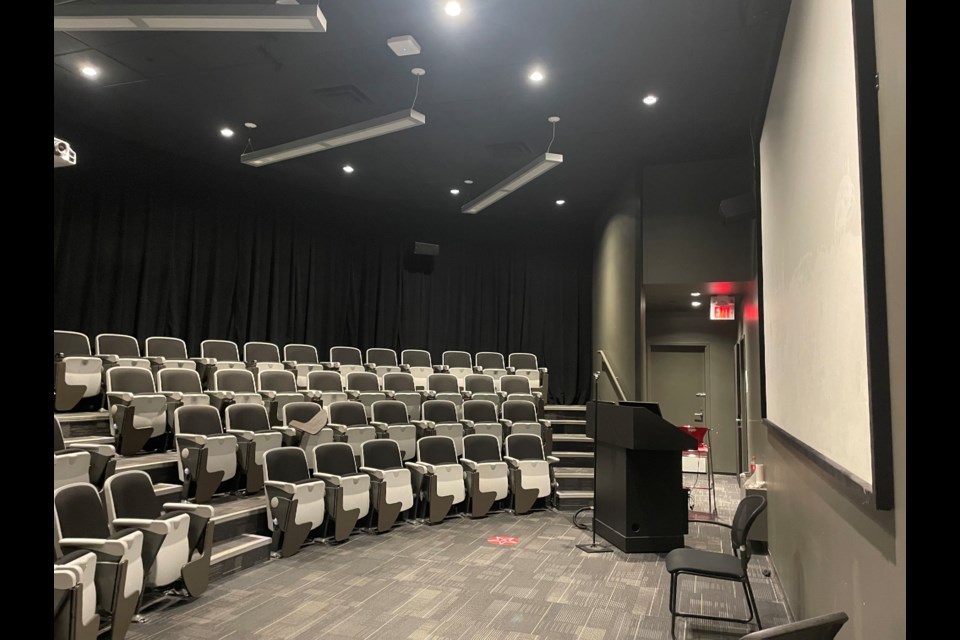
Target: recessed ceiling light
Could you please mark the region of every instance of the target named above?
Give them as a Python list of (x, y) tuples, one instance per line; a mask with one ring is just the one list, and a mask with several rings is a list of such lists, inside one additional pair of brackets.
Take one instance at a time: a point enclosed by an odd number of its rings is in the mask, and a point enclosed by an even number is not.
[(543, 72), (540, 69), (532, 71), (528, 77), (532, 81), (538, 83), (544, 80), (545, 76)]
[(691, 304), (692, 307), (696, 308), (701, 306), (703, 304), (699, 301), (692, 301)]
[(689, 294), (693, 297), (700, 297), (702, 293), (698, 292), (692, 292)]
[(651, 94), (649, 94), (642, 100), (645, 105), (650, 106), (655, 105), (658, 101), (658, 96)]
[(465, 179), (464, 182), (464, 184), (470, 185), (474, 184), (474, 181), (471, 179)]
[(565, 200), (563, 199), (559, 199), (557, 200), (556, 201), (556, 205), (561, 206), (565, 204)]
[(343, 165), (342, 169), (344, 173), (350, 174), (354, 172), (354, 168), (350, 165)]
[(85, 76), (89, 78), (96, 78), (99, 74), (99, 70), (95, 67), (90, 65), (86, 65), (81, 68), (81, 73)]
[(220, 130), (220, 134), (224, 137), (229, 138), (233, 136), (234, 135), (234, 131), (227, 127), (225, 127)]
[(461, 14), (462, 8), (459, 2), (453, 1), (445, 3), (444, 10), (446, 14), (453, 17), (457, 16)]
[(249, 129), (255, 129), (257, 128), (257, 124), (252, 122), (246, 122), (245, 121), (244, 126)]
[(451, 189), (450, 190), (450, 194), (455, 196), (460, 194), (460, 190), (455, 188)]

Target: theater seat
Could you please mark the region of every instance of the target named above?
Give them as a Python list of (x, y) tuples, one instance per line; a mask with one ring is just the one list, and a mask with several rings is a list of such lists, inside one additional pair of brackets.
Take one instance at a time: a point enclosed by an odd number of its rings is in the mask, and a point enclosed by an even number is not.
[(144, 368), (150, 370), (151, 366), (149, 361), (141, 356), (139, 344), (136, 338), (132, 336), (119, 334), (98, 334), (95, 339), (97, 356), (102, 360), (105, 367), (119, 366)]
[(547, 455), (552, 454), (552, 426), (549, 420), (538, 418), (536, 406), (528, 400), (506, 400), (501, 407), (501, 413), (502, 423), (509, 434), (530, 434), (537, 435), (543, 442)]
[(463, 407), (463, 423), (467, 431), (476, 434), (487, 434), (496, 438), (498, 446), (502, 446), (503, 438), (503, 426), (498, 418), (497, 409), (493, 402), (482, 399), (472, 399), (464, 402)]
[(281, 425), (283, 407), (289, 403), (302, 402), (307, 399), (307, 391), (302, 392), (298, 391), (294, 372), (281, 370), (260, 370), (257, 375), (258, 390), (265, 405), (272, 425)]
[(86, 335), (76, 332), (54, 330), (54, 407), (56, 411), (72, 411), (83, 401), (94, 403), (101, 392), (103, 366), (100, 359), (91, 355), (90, 343)]
[(180, 502), (162, 503), (155, 493), (151, 477), (143, 470), (128, 470), (110, 477), (105, 484), (103, 495), (107, 515), (112, 532), (134, 529), (143, 532), (142, 558), (145, 588), (162, 588), (171, 586), (180, 581), (191, 596), (198, 596), (206, 590), (209, 579), (210, 561), (213, 542), (213, 526), (209, 524), (215, 510), (210, 506)]
[(425, 350), (417, 350), (409, 349), (401, 351), (401, 364), (406, 365), (415, 382), (416, 388), (420, 390), (426, 390), (427, 379), (434, 371), (434, 367), (430, 353)]
[(175, 435), (179, 476), (183, 486), (182, 496), (185, 500), (193, 492), (197, 503), (209, 502), (221, 483), (237, 477), (237, 456), (238, 446), (236, 437), (224, 433), (219, 412), (213, 406), (180, 406), (175, 412)]
[(371, 348), (366, 350), (366, 363), (372, 367), (375, 374), (382, 380), (385, 375), (389, 373), (400, 373), (402, 369), (398, 362), (396, 351), (392, 349), (382, 348)]
[(469, 352), (459, 351), (445, 351), (442, 355), (442, 364), (447, 368), (446, 371), (457, 378), (459, 387), (465, 389), (465, 379), (467, 375), (480, 372), (474, 366), (472, 357)]
[(378, 429), (380, 436), (392, 439), (399, 444), (403, 460), (412, 460), (416, 453), (417, 431), (416, 426), (411, 422), (407, 411), (407, 407), (404, 403), (397, 400), (381, 400), (373, 404), (371, 425)]
[(376, 374), (369, 372), (352, 372), (347, 374), (346, 379), (346, 389), (348, 396), (359, 401), (364, 407), (368, 417), (372, 417), (372, 405), (378, 401), (385, 400), (387, 395), (380, 387), (380, 381)]
[(173, 432), (174, 412), (179, 406), (190, 405), (209, 405), (211, 401), (210, 396), (203, 392), (200, 376), (197, 371), (185, 368), (166, 368), (158, 370), (156, 375), (158, 392), (167, 398), (166, 415), (168, 430)]
[(264, 404), (263, 398), (258, 391), (253, 373), (246, 369), (228, 369), (214, 369), (207, 394), (211, 397), (211, 405), (222, 412), (230, 404)]
[(340, 401), (345, 401), (349, 398), (343, 390), (343, 381), (339, 374), (335, 371), (311, 371), (308, 375), (308, 380), (307, 389), (311, 391), (319, 392), (318, 398), (324, 407), (329, 407), (332, 403)]
[(556, 483), (553, 477), (552, 465), (560, 460), (552, 456), (545, 456), (542, 442), (539, 436), (531, 434), (510, 434), (505, 440), (505, 460), (509, 467), (509, 479), (515, 514), (523, 514), (530, 510), (538, 499), (550, 499), (556, 488)]
[(368, 441), (375, 440), (377, 437), (376, 428), (368, 424), (366, 411), (360, 403), (352, 401), (333, 402), (328, 408), (329, 420), (329, 426), (343, 436), (354, 452), (355, 457), (360, 458), (362, 454), (362, 444)]
[(301, 389), (308, 389), (308, 377), (311, 372), (316, 371), (323, 371), (323, 367), (319, 362), (317, 349), (313, 345), (299, 344), (289, 344), (284, 346), (283, 356), (285, 361), (291, 364), (294, 368), (298, 387)]
[(263, 342), (246, 342), (243, 347), (244, 359), (247, 366), (256, 376), (260, 373), (266, 371), (283, 371), (288, 368), (285, 363), (281, 361), (279, 348), (276, 344)]
[(508, 474), (508, 465), (502, 460), (500, 440), (489, 434), (472, 434), (464, 437), (464, 454), (460, 461), (464, 471), (467, 491), (469, 499), (469, 512), (472, 517), (481, 517), (487, 514), (495, 501), (506, 499), (509, 493)]
[(462, 455), (462, 443), (465, 431), (464, 425), (458, 420), (457, 409), (453, 402), (446, 400), (429, 400), (424, 403), (422, 412), (423, 420), (413, 422), (418, 428), (418, 437), (423, 437), (435, 435), (449, 436), (454, 442), (457, 455)]
[(500, 379), (504, 376), (513, 373), (513, 369), (506, 366), (503, 355), (497, 352), (478, 352), (475, 356), (474, 362), (477, 368), (483, 373), (492, 377), (499, 389)]
[(540, 392), (545, 400), (548, 396), (548, 369), (544, 367), (539, 367), (536, 355), (529, 353), (511, 353), (508, 357), (508, 365), (514, 369), (516, 375), (526, 377), (529, 381), (531, 391)]
[(105, 479), (114, 473), (116, 465), (116, 452), (114, 447), (110, 445), (76, 443), (66, 446), (59, 421), (54, 416), (54, 450), (53, 454), (54, 470), (54, 489), (76, 483), (91, 483), (98, 487), (102, 486)]
[(543, 403), (542, 394), (538, 391), (531, 390), (530, 382), (528, 378), (518, 375), (505, 375), (500, 380), (500, 391), (506, 395), (506, 400), (526, 400), (533, 403), (537, 407), (539, 412)]
[(166, 412), (167, 400), (165, 396), (156, 392), (153, 376), (149, 368), (117, 365), (106, 369), (106, 398), (109, 410), (112, 430), (116, 438), (116, 448), (120, 455), (127, 456), (133, 455), (143, 450), (160, 451), (166, 450), (168, 446)]
[(459, 409), (463, 402), (464, 395), (470, 395), (467, 393), (461, 393), (461, 387), (456, 376), (446, 373), (431, 374), (428, 379), (428, 394), (432, 399), (449, 401), (455, 405), (459, 415)]
[(342, 383), (345, 387), (347, 383), (346, 378), (348, 374), (367, 371), (367, 367), (364, 364), (362, 355), (359, 349), (354, 347), (340, 346), (330, 347), (329, 354), (330, 361), (322, 364), (331, 369), (336, 371), (341, 375)]
[(484, 374), (472, 374), (465, 377), (465, 391), (469, 392), (470, 399), (479, 400), (486, 400), (492, 402), (498, 410), (506, 394), (497, 390), (494, 380), (491, 376)]
[(416, 493), (418, 517), (424, 518), (431, 524), (439, 523), (445, 518), (453, 505), (461, 504), (465, 499), (464, 472), (458, 461), (458, 456), (453, 439), (446, 436), (428, 436), (417, 441), (417, 462), (407, 462), (406, 466), (411, 470), (413, 486), (417, 489)]
[(389, 530), (396, 521), (399, 514), (412, 508), (414, 501), (410, 470), (404, 467), (399, 446), (395, 441), (387, 439), (365, 441), (361, 447), (361, 462), (360, 471), (371, 477), (371, 501), (376, 519), (376, 531), (381, 532)]
[(145, 341), (145, 356), (156, 372), (166, 369), (187, 369), (197, 371), (197, 362), (189, 358), (185, 342), (179, 338), (169, 337), (148, 337)]
[(416, 387), (416, 382), (414, 378), (410, 373), (401, 372), (399, 373), (388, 373), (383, 376), (383, 389), (387, 396), (404, 403), (407, 407), (410, 419), (420, 419), (421, 407), (423, 401), (423, 397)]
[(312, 531), (321, 525), (325, 510), (325, 484), (323, 480), (311, 477), (305, 452), (296, 446), (270, 450), (265, 456), (265, 486), (267, 498), (268, 529), (273, 532), (273, 548), (285, 558), (298, 552)]
[(54, 617), (53, 634), (54, 640), (96, 640), (101, 617), (97, 614), (97, 597), (95, 580), (97, 563), (97, 557), (94, 553), (79, 550), (54, 560), (54, 600), (53, 613)]
[(308, 423), (314, 420), (326, 410), (320, 405), (313, 402), (295, 402), (284, 405), (282, 416), (284, 430), (295, 433), (292, 444), (298, 446), (308, 454), (308, 462), (310, 452), (319, 444), (334, 442), (340, 438), (340, 434), (328, 425), (323, 427), (318, 433), (313, 434), (298, 430), (292, 423)]
[(272, 429), (264, 406), (253, 404), (236, 404), (225, 407), (226, 434), (235, 436), (237, 442), (240, 466), (243, 473), (245, 491), (248, 495), (262, 490), (264, 480), (263, 457), (267, 451), (283, 446), (284, 433), (274, 426)]
[(227, 369), (246, 369), (245, 363), (241, 361), (237, 344), (231, 341), (221, 340), (203, 340), (200, 345), (201, 357), (193, 359), (198, 363), (198, 371), (206, 388), (212, 388), (213, 378), (213, 373), (218, 370)]
[(120, 639), (124, 637), (137, 610), (144, 583), (144, 573), (142, 557), (143, 532), (131, 529), (111, 533), (106, 512), (97, 489), (87, 482), (64, 486), (54, 491), (54, 534), (55, 552), (60, 559), (69, 558), (73, 552), (94, 553), (96, 558), (95, 581), (97, 592), (97, 605), (100, 610), (111, 616), (111, 638)]
[(327, 532), (332, 527), (334, 540), (339, 542), (347, 539), (359, 520), (370, 513), (370, 476), (358, 471), (353, 451), (347, 443), (324, 443), (313, 448), (312, 457), (314, 472), (313, 476), (324, 481), (326, 488), (326, 507), (327, 511), (326, 528)]

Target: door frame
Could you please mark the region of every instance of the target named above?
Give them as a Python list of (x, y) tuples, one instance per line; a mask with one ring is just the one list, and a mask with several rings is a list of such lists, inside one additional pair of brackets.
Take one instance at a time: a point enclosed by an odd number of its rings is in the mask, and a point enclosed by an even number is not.
[(644, 391), (645, 397), (648, 401), (659, 402), (650, 396), (650, 382), (654, 374), (652, 364), (652, 353), (656, 347), (697, 347), (703, 349), (704, 359), (704, 393), (706, 393), (706, 401), (703, 405), (704, 411), (703, 426), (709, 426), (708, 420), (712, 415), (712, 393), (710, 387), (710, 344), (703, 342), (658, 340), (647, 343), (647, 374), (644, 380)]

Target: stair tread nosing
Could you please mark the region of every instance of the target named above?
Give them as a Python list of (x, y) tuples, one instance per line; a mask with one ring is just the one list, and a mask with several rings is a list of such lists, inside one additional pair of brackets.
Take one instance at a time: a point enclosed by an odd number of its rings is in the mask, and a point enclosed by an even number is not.
[(562, 441), (568, 441), (591, 442), (594, 440), (585, 434), (552, 433), (552, 438), (555, 442)]
[(242, 534), (239, 536), (215, 543), (211, 555), (211, 564), (216, 564), (230, 559), (242, 554), (271, 544), (271, 537), (254, 534)]
[(558, 490), (556, 494), (558, 498), (582, 498), (593, 497), (594, 493), (593, 491), (583, 490)]

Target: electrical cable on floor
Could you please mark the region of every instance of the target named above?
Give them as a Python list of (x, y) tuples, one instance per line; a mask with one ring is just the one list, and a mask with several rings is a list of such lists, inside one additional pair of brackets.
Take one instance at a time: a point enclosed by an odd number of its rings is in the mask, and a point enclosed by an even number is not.
[(580, 514), (584, 512), (593, 510), (593, 506), (586, 506), (588, 507), (583, 507), (575, 512), (572, 518), (573, 525), (579, 529), (586, 530), (590, 530), (590, 527), (588, 525), (579, 523), (578, 518)]

